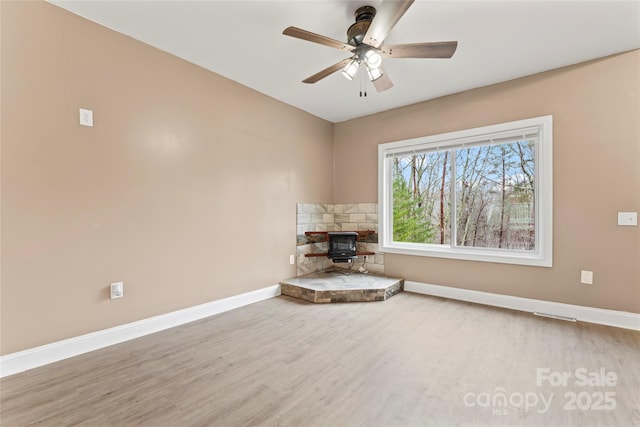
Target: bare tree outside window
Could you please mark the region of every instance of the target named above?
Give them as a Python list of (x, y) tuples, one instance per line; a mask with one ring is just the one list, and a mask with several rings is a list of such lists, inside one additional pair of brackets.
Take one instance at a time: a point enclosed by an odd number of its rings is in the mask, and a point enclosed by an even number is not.
[[(452, 191), (455, 195), (455, 225), (456, 245), (461, 246), (528, 250), (535, 250), (535, 183), (534, 142), (523, 140), (504, 144), (490, 144), (466, 148), (401, 156), (393, 158), (393, 237), (395, 241), (434, 244), (450, 244), (452, 220), (451, 209)], [(451, 168), (450, 159), (455, 159), (455, 168)]]

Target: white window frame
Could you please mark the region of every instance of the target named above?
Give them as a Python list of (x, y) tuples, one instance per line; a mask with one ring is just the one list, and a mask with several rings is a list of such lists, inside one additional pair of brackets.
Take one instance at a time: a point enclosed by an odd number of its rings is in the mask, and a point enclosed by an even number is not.
[[(553, 158), (552, 115), (544, 116), (447, 133), (379, 144), (378, 149), (378, 186), (379, 216), (378, 223), (380, 252), (423, 256), (464, 260), (514, 264), (545, 267), (551, 267), (553, 258)], [(538, 134), (538, 141), (535, 145), (535, 235), (535, 250), (528, 251), (433, 244), (398, 242), (393, 241), (392, 166), (392, 154), (435, 147), (442, 149), (484, 139), (497, 134), (512, 134), (519, 131), (531, 130), (536, 127)]]

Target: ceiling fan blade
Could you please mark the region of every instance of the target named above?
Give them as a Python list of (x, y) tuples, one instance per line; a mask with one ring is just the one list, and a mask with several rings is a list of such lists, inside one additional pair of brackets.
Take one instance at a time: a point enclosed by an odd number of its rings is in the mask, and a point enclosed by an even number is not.
[(418, 43), (394, 45), (386, 45), (381, 48), (381, 53), (384, 58), (451, 58), (456, 51), (458, 42), (456, 41), (449, 41), (445, 42), (434, 42)]
[(352, 52), (355, 48), (354, 46), (320, 35), (295, 27), (290, 26), (286, 28), (283, 32), (284, 35), (286, 35), (316, 43), (331, 47), (342, 50), (346, 52)]
[(404, 14), (415, 0), (385, 0), (377, 10), (376, 14), (363, 39), (363, 43), (378, 48), (383, 42), (393, 27)]
[(347, 58), (309, 77), (302, 82), (304, 83), (314, 83), (345, 67), (353, 58)]
[(380, 69), (383, 73), (383, 75), (377, 79), (372, 82), (372, 83), (376, 89), (377, 92), (382, 92), (393, 87), (393, 83), (386, 72), (381, 66)]

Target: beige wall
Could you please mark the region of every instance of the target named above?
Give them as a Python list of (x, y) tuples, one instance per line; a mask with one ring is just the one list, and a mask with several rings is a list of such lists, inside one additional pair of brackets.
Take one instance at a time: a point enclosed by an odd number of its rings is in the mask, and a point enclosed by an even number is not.
[[(2, 77), (1, 169), (2, 200), (1, 353), (5, 354), (272, 285), (297, 273), (288, 256), (296, 251), (296, 202), (307, 200), (330, 203), (333, 198), (330, 182), (318, 178), (332, 161), (333, 125), (172, 56), (97, 25), (44, 2), (2, 2)], [(125, 281), (125, 298), (109, 301), (107, 287), (113, 281)], [(78, 126), (78, 107), (94, 110), (94, 128)]]
[[(551, 114), (554, 121), (554, 262), (552, 268), (531, 267), (386, 254), (384, 272), (415, 281), (623, 311), (640, 312), (640, 227), (617, 227), (617, 211), (640, 211), (640, 50), (462, 93), (337, 124), (334, 134), (335, 178), (334, 203), (377, 201), (377, 144), (387, 142)], [(594, 271), (594, 284), (588, 287), (579, 283), (581, 269)], [(356, 163), (351, 161), (355, 156), (360, 160)]]
[[(1, 355), (268, 286), (296, 273), (287, 256), (296, 252), (296, 202), (351, 203), (377, 201), (376, 158), (378, 143), (548, 114), (554, 114), (555, 225), (554, 268), (548, 269), (392, 255), (385, 255), (385, 271), (411, 280), (640, 313), (640, 230), (615, 226), (617, 210), (640, 211), (640, 55), (638, 51), (333, 125), (44, 2), (1, 2), (1, 255)], [(78, 125), (78, 107), (94, 109), (95, 127), (87, 128)], [(109, 301), (107, 286), (114, 281), (125, 281), (125, 299)], [(593, 269), (596, 282), (591, 286), (579, 285), (579, 269)], [(320, 179), (335, 156), (335, 194), (330, 182)]]

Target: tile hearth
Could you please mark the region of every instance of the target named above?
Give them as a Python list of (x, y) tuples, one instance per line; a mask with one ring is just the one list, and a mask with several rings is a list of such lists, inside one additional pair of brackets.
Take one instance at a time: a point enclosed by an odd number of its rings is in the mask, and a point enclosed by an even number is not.
[(364, 274), (354, 271), (342, 269), (331, 269), (284, 280), (281, 283), (281, 294), (315, 303), (355, 302), (376, 301), (383, 301), (402, 291), (404, 287), (404, 279), (371, 274)]

